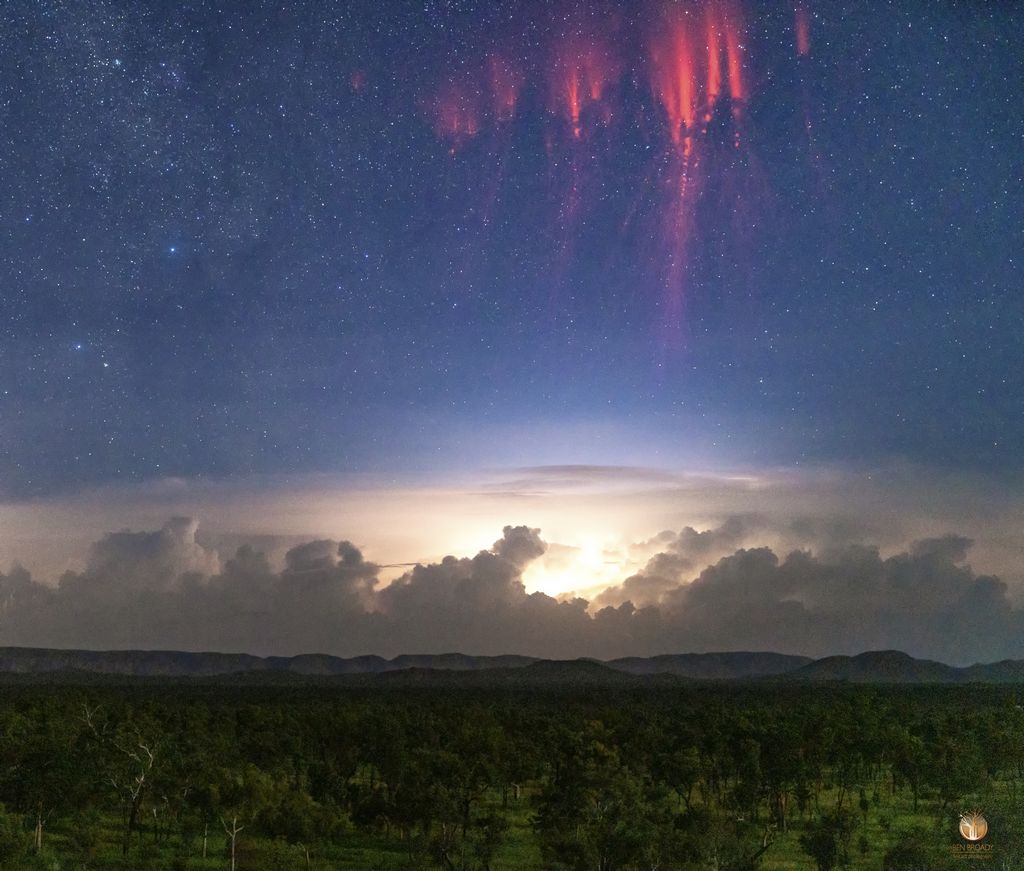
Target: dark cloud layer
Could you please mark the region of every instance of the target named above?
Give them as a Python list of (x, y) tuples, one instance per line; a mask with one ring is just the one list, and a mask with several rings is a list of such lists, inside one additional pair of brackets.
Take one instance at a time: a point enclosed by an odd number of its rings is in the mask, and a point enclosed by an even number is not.
[(316, 652), (340, 654), (461, 651), (479, 654), (518, 653), (553, 657), (643, 655), (656, 653), (740, 649), (768, 649), (816, 656), (892, 647), (954, 663), (1024, 656), (1024, 612), (1010, 604), (1005, 584), (997, 577), (976, 574), (966, 561), (972, 541), (953, 535), (919, 541), (886, 558), (876, 548), (858, 541), (840, 543), (837, 529), (826, 525), (817, 545), (780, 555), (768, 547), (750, 545), (754, 539), (788, 540), (799, 533), (791, 526), (770, 536), (766, 520), (750, 516), (729, 518), (713, 530), (666, 532), (639, 546), (657, 548), (644, 569), (590, 602), (580, 598), (564, 601), (524, 588), (522, 571), (547, 550), (539, 529), (507, 526), (492, 547), (470, 558), (450, 556), (435, 564), (418, 565), (386, 586), (379, 583), (379, 568), (348, 541), (315, 540), (290, 549), (280, 570), (251, 546), (243, 546), (228, 560), (196, 541), (196, 522), (176, 517), (155, 532), (117, 532), (94, 544), (85, 570), (66, 573), (56, 587), (38, 583), (21, 567), (0, 575), (0, 644), (63, 647), (209, 649), (281, 654)]

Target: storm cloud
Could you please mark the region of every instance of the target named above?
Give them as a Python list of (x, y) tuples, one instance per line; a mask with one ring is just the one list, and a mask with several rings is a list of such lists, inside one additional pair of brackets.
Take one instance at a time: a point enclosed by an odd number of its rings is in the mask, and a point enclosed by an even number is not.
[[(312, 651), (342, 655), (461, 651), (476, 654), (516, 653), (552, 657), (647, 655), (670, 652), (753, 649), (819, 656), (891, 647), (957, 664), (1024, 656), (1024, 612), (1012, 604), (1005, 583), (995, 576), (976, 573), (968, 563), (971, 540), (954, 534), (916, 541), (885, 557), (877, 547), (857, 540), (843, 542), (835, 526), (786, 525), (776, 528), (757, 516), (735, 516), (710, 529), (669, 531), (636, 545), (639, 552), (653, 552), (643, 569), (592, 599), (560, 598), (526, 590), (522, 573), (548, 549), (539, 529), (507, 525), (493, 545), (471, 557), (448, 556), (438, 562), (416, 565), (391, 582), (381, 581), (381, 569), (350, 542), (320, 539), (291, 548), (277, 567), (252, 545), (242, 545), (227, 559), (197, 539), (197, 522), (176, 517), (154, 532), (113, 532), (94, 544), (84, 570), (65, 573), (56, 586), (38, 582), (22, 567), (0, 575), (0, 645), (215, 650), (287, 655)], [(801, 539), (807, 544), (784, 553), (753, 542)]]

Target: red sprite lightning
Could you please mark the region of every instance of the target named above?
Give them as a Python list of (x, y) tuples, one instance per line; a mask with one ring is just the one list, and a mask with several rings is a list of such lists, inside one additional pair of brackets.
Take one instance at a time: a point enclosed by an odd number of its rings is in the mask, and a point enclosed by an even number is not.
[(430, 102), (429, 107), (435, 133), (450, 143), (450, 149), (453, 153), (469, 139), (477, 135), (482, 127), (480, 106), (478, 94), (470, 85), (454, 80), (449, 80), (440, 90), (435, 99)]
[(507, 55), (499, 52), (492, 52), (487, 58), (487, 69), (493, 102), (493, 115), (498, 122), (507, 122), (513, 120), (520, 93), (525, 81), (525, 74), (511, 60)]
[[(696, 7), (665, 2), (647, 44), (650, 86), (663, 112), (672, 153), (666, 160), (661, 174), (667, 185), (661, 194), (663, 200), (661, 226), (665, 249), (666, 321), (676, 322), (681, 312), (683, 275), (689, 239), (696, 221), (696, 206), (705, 186), (703, 150), (714, 147), (707, 138), (723, 88), (727, 87), (735, 125), (739, 124), (741, 108), (747, 97), (742, 21), (738, 7), (725, 0), (712, 0), (704, 5), (702, 15)], [(734, 129), (734, 146), (740, 147), (739, 130), (737, 125)]]
[(605, 40), (595, 35), (585, 37), (573, 34), (564, 38), (554, 51), (554, 60), (550, 86), (554, 112), (565, 115), (570, 125), (574, 138), (579, 139), (583, 134), (582, 119), (584, 110), (590, 105), (600, 103), (607, 88), (620, 77), (618, 64), (613, 61), (610, 48)]
[[(682, 305), (684, 276), (688, 263), (689, 244), (698, 216), (698, 202), (726, 183), (734, 196), (744, 183), (734, 172), (745, 172), (751, 156), (746, 150), (735, 160), (722, 148), (741, 149), (751, 82), (742, 0), (641, 0), (645, 7), (632, 26), (613, 13), (561, 17), (561, 26), (543, 49), (542, 83), (528, 82), (527, 70), (538, 69), (525, 61), (534, 45), (515, 41), (483, 47), (476, 63), (444, 78), (426, 107), (434, 130), (454, 154), (485, 129), (504, 133), (487, 141), (499, 170), (512, 140), (508, 132), (521, 111), (520, 100), (532, 85), (541, 84), (549, 112), (562, 122), (544, 127), (541, 138), (550, 159), (550, 182), (558, 187), (560, 206), (557, 222), (568, 252), (580, 213), (600, 188), (593, 173), (600, 170), (600, 140), (589, 135), (601, 124), (611, 127), (614, 90), (642, 86), (644, 73), (653, 99), (633, 116), (646, 128), (652, 119), (662, 127), (659, 131), (645, 129), (649, 141), (662, 141), (662, 148), (653, 149), (645, 191), (638, 191), (636, 203), (655, 194), (659, 228), (650, 236), (658, 239), (664, 264), (667, 321), (677, 318)], [(810, 20), (805, 0), (794, 0), (794, 39), (797, 56), (810, 52)], [(623, 53), (638, 45), (641, 56), (630, 60)], [(498, 181), (490, 197), (496, 202)]]
[(744, 81), (742, 27), (738, 8), (725, 8), (724, 17), (730, 96), (734, 104), (744, 101), (747, 97)]
[(708, 102), (713, 106), (721, 93), (722, 79), (720, 33), (717, 11), (715, 5), (708, 5), (705, 11), (705, 28), (707, 63), (707, 88)]
[(674, 146), (687, 156), (691, 151), (699, 98), (699, 82), (697, 74), (690, 23), (680, 14), (665, 22), (665, 27), (652, 39), (649, 47), (653, 90), (664, 109), (667, 117), (670, 138)]
[(735, 111), (746, 98), (742, 28), (739, 11), (720, 2), (712, 2), (705, 6), (703, 21), (689, 8), (673, 4), (665, 6), (658, 26), (648, 43), (648, 55), (652, 89), (666, 114), (671, 142), (687, 155), (692, 152), (695, 137), (704, 130), (701, 125), (710, 123), (723, 86), (722, 58), (724, 45), (729, 94)]
[(810, 32), (810, 20), (808, 11), (805, 5), (799, 3), (795, 6), (794, 13), (795, 18), (794, 23), (796, 50), (798, 55), (802, 57), (807, 56), (810, 52), (811, 43)]

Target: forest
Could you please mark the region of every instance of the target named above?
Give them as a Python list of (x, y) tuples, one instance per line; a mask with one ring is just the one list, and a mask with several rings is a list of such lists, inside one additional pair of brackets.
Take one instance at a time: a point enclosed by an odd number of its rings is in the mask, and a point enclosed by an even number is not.
[[(365, 688), (196, 685), (158, 681), (109, 685), (8, 685), (0, 698), (0, 868), (55, 871), (94, 869), (249, 871), (327, 869), (485, 871), (526, 868), (601, 871), (752, 871), (762, 869), (929, 871), (948, 868), (1019, 870), (1024, 864), (1024, 693), (1012, 686), (879, 686), (716, 683), (658, 688)], [(957, 832), (961, 813), (980, 810), (989, 825), (987, 837), (972, 845)]]

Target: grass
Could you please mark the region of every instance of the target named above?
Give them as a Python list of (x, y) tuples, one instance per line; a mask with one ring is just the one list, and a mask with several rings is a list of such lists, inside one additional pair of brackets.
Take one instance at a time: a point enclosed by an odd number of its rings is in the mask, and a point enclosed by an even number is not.
[[(219, 871), (228, 867), (226, 841), (222, 832), (210, 827), (207, 859), (201, 859), (201, 839), (196, 835), (185, 844), (175, 835), (154, 846), (148, 830), (135, 843), (127, 861), (121, 857), (119, 820), (112, 815), (100, 817), (96, 845), (89, 858), (77, 857), (69, 820), (58, 821), (44, 839), (44, 855), (0, 864), (4, 871), (82, 871)], [(934, 833), (937, 847), (958, 842), (951, 815), (940, 821), (936, 798), (922, 795), (916, 813), (909, 790), (892, 795), (882, 787), (879, 804), (871, 803), (866, 815), (856, 810), (857, 825), (850, 840), (849, 864), (845, 866), (853, 871), (879, 871), (883, 855), (901, 831), (915, 826)], [(401, 871), (434, 867), (422, 849), (410, 856), (409, 844), (396, 835), (368, 832), (349, 827), (337, 842), (313, 848), (311, 868), (353, 871)], [(510, 826), (491, 866), (491, 871), (544, 868), (539, 847), (532, 830), (530, 790), (524, 790), (522, 797), (504, 810)], [(245, 831), (240, 837), (238, 871), (306, 871), (305, 856), (300, 846), (270, 841)], [(810, 822), (793, 814), (788, 832), (779, 832), (761, 864), (766, 871), (813, 871), (815, 865), (803, 851), (798, 840)], [(824, 813), (835, 806), (836, 790), (823, 790), (818, 805)], [(487, 798), (480, 810), (501, 808), (500, 797), (496, 792)], [(863, 836), (867, 849), (859, 847)], [(852, 802), (857, 807), (857, 793)]]

